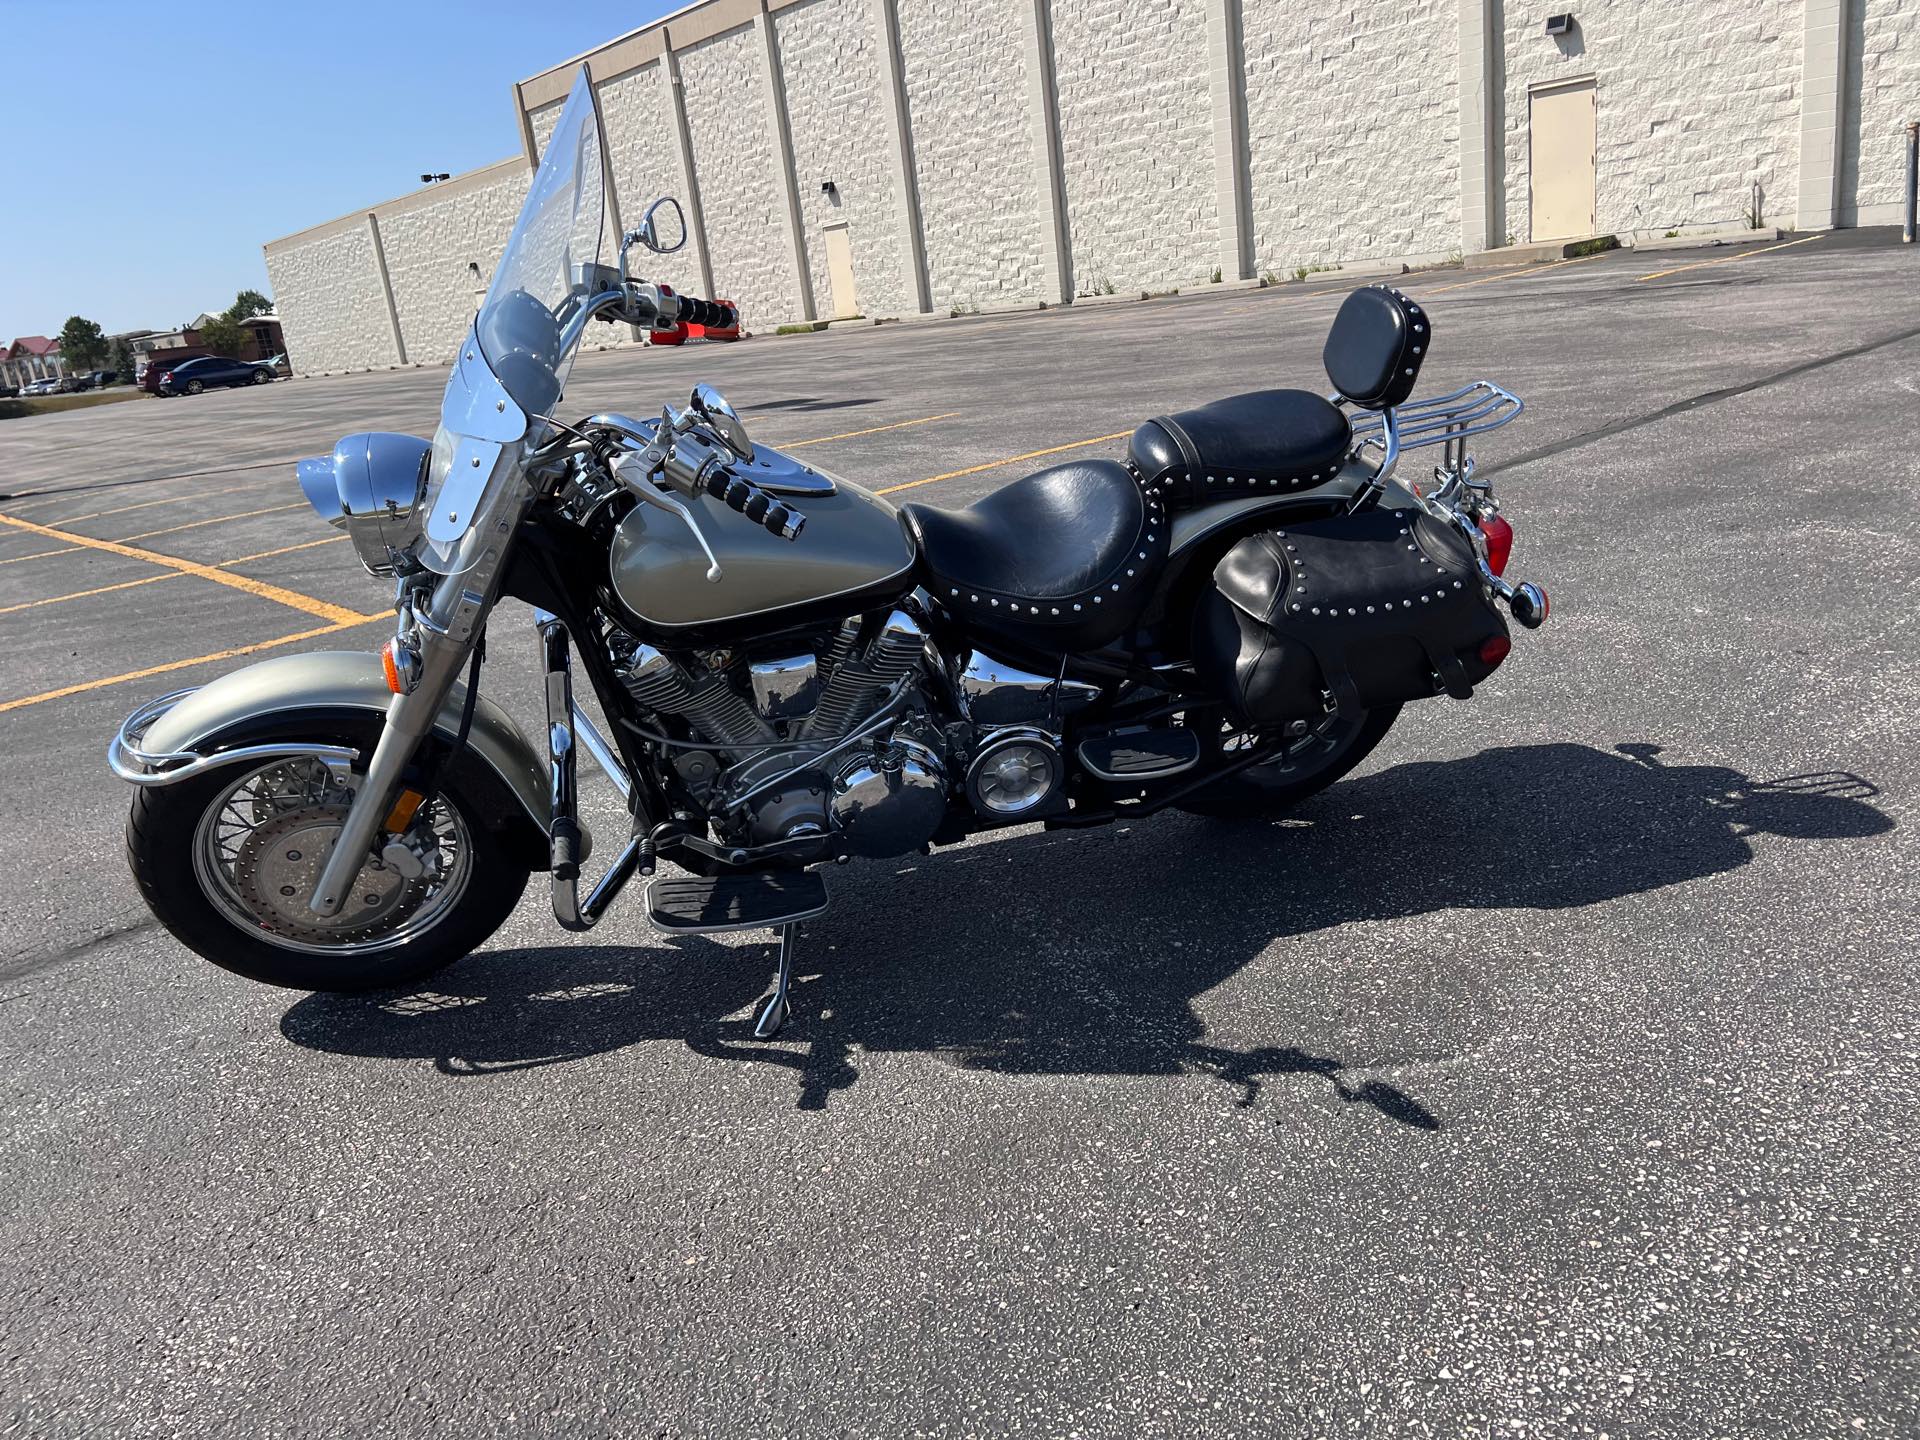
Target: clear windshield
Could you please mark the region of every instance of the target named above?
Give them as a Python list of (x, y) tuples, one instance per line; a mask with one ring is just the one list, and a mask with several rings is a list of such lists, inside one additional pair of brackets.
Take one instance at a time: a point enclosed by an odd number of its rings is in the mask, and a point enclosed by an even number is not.
[(421, 560), (438, 573), (460, 573), (478, 560), (483, 550), (473, 535), (513, 497), (524, 441), (539, 439), (540, 421), (558, 402), (576, 352), (582, 327), (569, 325), (604, 274), (598, 266), (605, 206), (602, 140), (588, 74), (583, 66), (548, 142), (504, 254), (448, 383), (424, 496), (428, 518)]

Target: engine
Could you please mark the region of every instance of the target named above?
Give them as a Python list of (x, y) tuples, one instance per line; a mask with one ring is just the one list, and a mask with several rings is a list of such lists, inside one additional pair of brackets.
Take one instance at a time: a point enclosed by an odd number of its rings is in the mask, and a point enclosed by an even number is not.
[(670, 764), (725, 840), (749, 846), (830, 833), (851, 853), (879, 857), (909, 853), (929, 841), (947, 811), (948, 782), (944, 738), (931, 718), (922, 680), (937, 661), (919, 624), (903, 610), (847, 619), (808, 652), (764, 656), (717, 652), (666, 653), (615, 629), (606, 638), (617, 674), (642, 710), (683, 720), (691, 738), (664, 736)]

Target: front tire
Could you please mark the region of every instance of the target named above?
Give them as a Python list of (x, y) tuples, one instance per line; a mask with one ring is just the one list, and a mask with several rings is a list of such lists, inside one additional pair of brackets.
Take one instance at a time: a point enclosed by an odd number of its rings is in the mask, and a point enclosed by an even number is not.
[(409, 984), (450, 965), (486, 941), (513, 911), (529, 877), (501, 831), (488, 825), (480, 799), (460, 783), (457, 766), (406, 833), (429, 864), (424, 876), (411, 877), (371, 859), (355, 880), (353, 907), (332, 920), (308, 915), (303, 904), (346, 811), (345, 775), (314, 759), (297, 758), (253, 765), (238, 761), (176, 785), (141, 789), (135, 796), (125, 833), (131, 870), (149, 908), (175, 938), (215, 965), (260, 983), (311, 991), (350, 992)]
[[(1333, 785), (1362, 762), (1381, 741), (1396, 720), (1401, 707), (1394, 705), (1368, 709), (1344, 724), (1336, 719), (1291, 747), (1281, 760), (1244, 770), (1177, 803), (1176, 808), (1195, 814), (1217, 818), (1248, 819), (1281, 815), (1310, 796)], [(1228, 730), (1220, 738), (1228, 746), (1240, 737)]]
[(253, 377), (250, 383), (257, 385), (267, 383), (273, 378), (266, 370), (260, 370), (255, 372)]

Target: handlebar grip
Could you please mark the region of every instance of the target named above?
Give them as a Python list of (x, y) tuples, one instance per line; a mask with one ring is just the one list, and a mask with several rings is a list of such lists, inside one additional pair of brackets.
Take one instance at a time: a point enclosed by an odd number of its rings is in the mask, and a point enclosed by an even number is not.
[(707, 493), (779, 537), (791, 541), (797, 538), (805, 524), (804, 515), (779, 501), (770, 494), (749, 482), (722, 469), (715, 469), (706, 479), (704, 487)]
[(694, 296), (678, 295), (679, 309), (676, 318), (679, 323), (690, 323), (712, 328), (732, 328), (738, 326), (738, 312), (734, 306)]

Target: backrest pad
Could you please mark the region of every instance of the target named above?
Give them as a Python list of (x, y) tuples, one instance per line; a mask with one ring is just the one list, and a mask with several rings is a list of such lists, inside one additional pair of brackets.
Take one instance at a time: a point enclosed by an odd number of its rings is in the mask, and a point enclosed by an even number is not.
[(1379, 411), (1402, 404), (1412, 392), (1431, 339), (1430, 321), (1422, 308), (1397, 291), (1382, 285), (1354, 290), (1343, 303), (1331, 327), (1322, 356), (1327, 374), (1337, 391), (1358, 406)]

